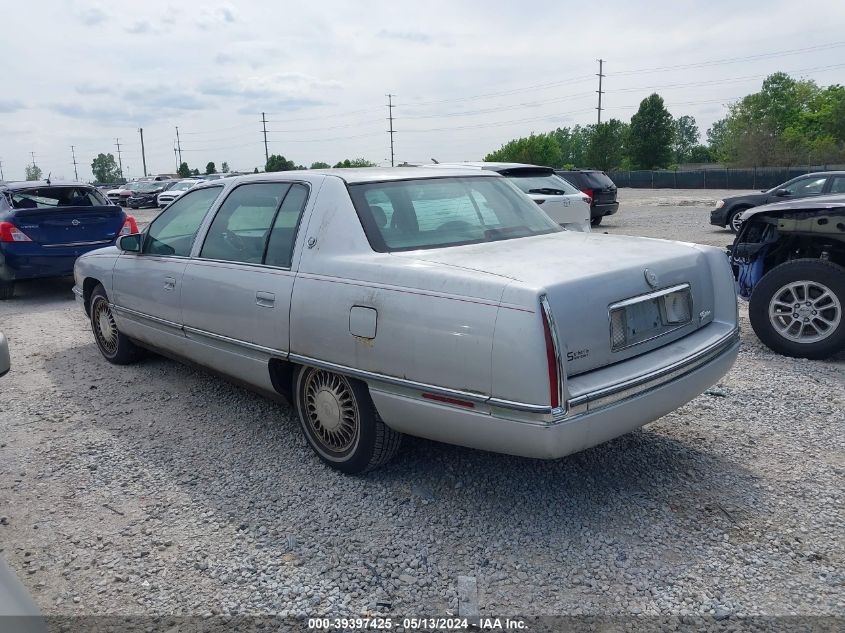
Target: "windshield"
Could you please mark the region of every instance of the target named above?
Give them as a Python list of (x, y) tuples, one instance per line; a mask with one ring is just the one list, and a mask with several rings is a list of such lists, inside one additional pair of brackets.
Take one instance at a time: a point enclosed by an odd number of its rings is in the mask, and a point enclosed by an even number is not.
[(107, 204), (93, 188), (73, 187), (43, 187), (17, 191), (11, 195), (12, 205), (15, 209), (96, 206), (102, 206)]
[(170, 188), (170, 190), (175, 191), (183, 191), (187, 190), (196, 185), (198, 181), (183, 181), (177, 183)]
[(496, 241), (550, 233), (562, 230), (534, 204), (523, 196), (504, 179), (492, 177), (448, 177), (349, 185), (350, 193), (371, 245), (376, 251), (383, 252), (430, 248)]
[(522, 175), (520, 174), (507, 174), (506, 177), (519, 187), (523, 192), (527, 193), (545, 195), (569, 195), (579, 193), (579, 191), (569, 183), (560, 177), (554, 174), (541, 175), (533, 174)]

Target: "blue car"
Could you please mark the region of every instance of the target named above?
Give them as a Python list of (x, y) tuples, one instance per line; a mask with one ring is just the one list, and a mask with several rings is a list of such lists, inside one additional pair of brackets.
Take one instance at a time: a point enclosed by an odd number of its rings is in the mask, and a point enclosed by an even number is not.
[(119, 236), (137, 233), (137, 227), (134, 218), (112, 203), (95, 187), (78, 183), (53, 183), (49, 181), (42, 182), (0, 183), (0, 301), (13, 297), (16, 280), (71, 276), (76, 258), (89, 251), (113, 244)]

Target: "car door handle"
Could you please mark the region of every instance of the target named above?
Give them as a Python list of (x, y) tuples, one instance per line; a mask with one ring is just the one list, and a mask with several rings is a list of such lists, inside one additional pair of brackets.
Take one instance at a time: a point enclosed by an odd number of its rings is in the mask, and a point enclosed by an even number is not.
[(176, 282), (176, 281), (174, 277), (169, 277), (169, 276), (164, 278), (164, 289), (167, 290), (175, 290)]
[(261, 291), (256, 291), (256, 304), (262, 307), (267, 307), (272, 308), (275, 304), (275, 296), (273, 293)]

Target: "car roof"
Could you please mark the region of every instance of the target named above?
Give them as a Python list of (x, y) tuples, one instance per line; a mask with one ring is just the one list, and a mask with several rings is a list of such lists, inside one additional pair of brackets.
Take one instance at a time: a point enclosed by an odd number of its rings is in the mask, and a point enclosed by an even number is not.
[(796, 210), (809, 209), (823, 207), (828, 208), (845, 206), (845, 194), (833, 194), (822, 196), (813, 196), (786, 201), (772, 203), (751, 208), (752, 211), (781, 210)]
[[(443, 172), (422, 167), (373, 167), (369, 168), (345, 168), (314, 170), (297, 170), (252, 174), (224, 179), (227, 181), (248, 182), (252, 181), (283, 180), (294, 178), (298, 180), (308, 180), (315, 176), (330, 177), (337, 177), (349, 184), (417, 179), (430, 179), (447, 177)], [(496, 176), (496, 173), (487, 173), (477, 169), (466, 168), (450, 170), (447, 176)], [(207, 181), (202, 184), (208, 186), (219, 185), (219, 181)]]
[(467, 161), (469, 162), (447, 163), (439, 163), (431, 165), (424, 165), (428, 168), (435, 167), (461, 168), (477, 169), (498, 172), (504, 172), (514, 170), (539, 170), (553, 172), (553, 168), (545, 166), (512, 162), (476, 161)]
[(0, 185), (0, 188), (12, 191), (25, 189), (29, 189), (43, 187), (67, 186), (93, 188), (93, 186), (86, 183), (71, 181), (19, 181), (17, 182), (7, 182)]

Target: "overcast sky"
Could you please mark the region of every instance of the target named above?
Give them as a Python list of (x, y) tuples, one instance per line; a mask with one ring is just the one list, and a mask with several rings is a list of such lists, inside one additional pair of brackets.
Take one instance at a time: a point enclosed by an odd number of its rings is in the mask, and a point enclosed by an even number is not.
[(725, 113), (725, 104), (758, 89), (764, 75), (782, 69), (824, 84), (845, 83), (845, 2), (634, 2), (396, 1), (241, 2), (148, 0), (129, 3), (58, 0), (4, 1), (0, 61), (0, 159), (6, 180), (22, 179), (32, 151), (46, 176), (74, 178), (70, 146), (75, 144), (80, 179), (91, 179), (90, 162), (98, 152), (116, 152), (115, 137), (120, 139), (124, 170), (131, 177), (143, 175), (138, 127), (144, 127), (148, 173), (173, 172), (175, 127), (179, 126), (183, 160), (202, 170), (208, 161), (227, 162), (234, 171), (264, 165), (261, 112), (266, 111), (270, 153), (279, 153), (301, 164), (363, 156), (377, 163), (390, 164), (386, 93), (395, 93), (396, 161), (477, 160), (513, 137), (596, 120), (597, 57), (605, 59), (603, 118), (629, 119), (641, 99), (657, 90), (674, 116), (694, 115), (702, 132)]

